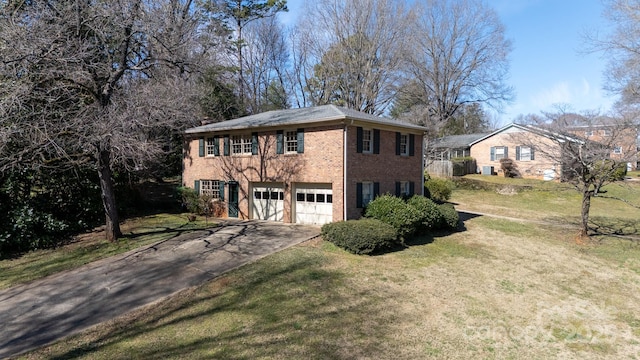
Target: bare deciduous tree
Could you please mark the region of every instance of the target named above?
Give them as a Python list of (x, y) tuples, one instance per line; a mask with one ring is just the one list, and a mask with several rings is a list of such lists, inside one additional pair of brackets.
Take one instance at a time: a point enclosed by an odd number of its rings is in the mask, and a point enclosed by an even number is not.
[(349, 1), (321, 0), (306, 3), (305, 14), (301, 19), (297, 28), (298, 54), (306, 56), (305, 60), (297, 62), (298, 66), (307, 66), (303, 69), (297, 68), (298, 76), (304, 76), (304, 90), (313, 104), (336, 103), (343, 106), (368, 113), (379, 114), (383, 113), (391, 103), (395, 94), (400, 68), (399, 58), (406, 37), (404, 25), (410, 16), (405, 8), (403, 1), (391, 0), (357, 0)]
[(508, 55), (511, 49), (511, 42), (505, 38), (504, 27), (495, 11), (479, 0), (429, 0), (416, 4), (416, 20), (410, 23), (409, 42), (411, 46), (406, 49), (405, 63), (407, 68), (407, 83), (414, 85), (404, 88), (410, 91), (407, 96), (413, 98), (413, 103), (406, 111), (408, 119), (423, 125), (432, 125), (435, 132), (465, 104), (478, 103), (500, 109), (501, 105), (513, 98), (513, 89), (505, 84), (508, 71)]
[(0, 169), (6, 170), (23, 166), (60, 168), (91, 166), (98, 172), (106, 219), (107, 239), (114, 242), (121, 233), (112, 179), (114, 169), (139, 169), (166, 153), (166, 140), (170, 133), (193, 121), (190, 103), (192, 99), (192, 76), (211, 47), (215, 38), (204, 33), (216, 24), (205, 24), (193, 0), (163, 0), (150, 2), (141, 0), (93, 1), (85, 0), (71, 1), (36, 0), (27, 2), (4, 3), (0, 20), (0, 82), (0, 137), (3, 141), (0, 147)]
[(561, 169), (562, 180), (571, 184), (582, 196), (580, 237), (589, 236), (589, 217), (592, 198), (596, 196), (600, 196), (604, 193), (603, 186), (617, 180), (624, 174), (628, 163), (632, 161), (637, 161), (638, 155), (636, 140), (638, 125), (634, 124), (632, 120), (621, 116), (616, 118), (605, 116), (592, 112), (585, 112), (581, 114), (563, 112), (561, 109), (555, 112), (543, 113), (544, 117), (539, 117), (531, 133), (540, 134), (551, 141), (540, 141), (540, 137), (524, 137), (520, 134), (514, 134), (518, 142), (535, 150), (536, 157), (543, 157), (558, 165)]

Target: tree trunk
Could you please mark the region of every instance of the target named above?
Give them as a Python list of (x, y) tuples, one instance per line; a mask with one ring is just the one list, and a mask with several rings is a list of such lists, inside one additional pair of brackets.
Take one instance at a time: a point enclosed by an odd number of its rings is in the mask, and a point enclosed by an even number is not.
[(593, 190), (583, 190), (582, 204), (581, 215), (582, 221), (580, 235), (582, 237), (588, 236), (588, 224), (591, 198), (593, 194)]
[(119, 225), (119, 219), (113, 183), (111, 176), (112, 174), (110, 166), (110, 152), (107, 150), (101, 150), (98, 162), (98, 169), (103, 205), (105, 210), (106, 220), (106, 225), (105, 229), (106, 239), (111, 242), (115, 242), (122, 234)]

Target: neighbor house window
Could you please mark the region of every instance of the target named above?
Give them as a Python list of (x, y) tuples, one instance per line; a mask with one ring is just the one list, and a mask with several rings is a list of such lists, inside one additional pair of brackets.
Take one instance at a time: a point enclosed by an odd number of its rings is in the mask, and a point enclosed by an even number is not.
[(497, 147), (491, 147), (490, 152), (490, 160), (493, 161), (497, 161), (501, 159), (509, 157), (508, 156), (508, 147), (504, 146), (499, 146)]
[(400, 182), (400, 191), (399, 195), (402, 196), (411, 196), (410, 182), (408, 181), (404, 181)]
[(400, 155), (407, 156), (409, 155), (409, 136), (406, 134), (401, 134), (400, 137)]
[(616, 154), (622, 154), (622, 147), (620, 146), (614, 146), (614, 148), (613, 153)]
[(206, 138), (206, 144), (205, 146), (206, 156), (214, 156), (215, 154), (215, 139), (212, 137), (208, 137), (210, 138)]
[(220, 197), (220, 182), (217, 180), (201, 180), (200, 185), (200, 195), (206, 195), (210, 196), (215, 199), (221, 198)]
[(529, 161), (534, 160), (533, 151), (533, 149), (529, 146), (519, 146), (517, 147), (516, 148), (516, 160), (519, 161)]
[(288, 153), (297, 153), (298, 148), (297, 131), (286, 131), (285, 134), (285, 152)]
[(364, 129), (363, 128), (362, 135), (362, 152), (365, 153), (372, 153), (373, 151), (373, 141), (372, 130)]
[(232, 154), (237, 155), (252, 155), (252, 140), (251, 136), (245, 135), (236, 135), (231, 137), (231, 149)]
[(603, 136), (611, 136), (611, 130), (609, 129), (603, 129)]
[(586, 131), (585, 132), (585, 136), (589, 137), (594, 135), (594, 134), (593, 130), (588, 130)]

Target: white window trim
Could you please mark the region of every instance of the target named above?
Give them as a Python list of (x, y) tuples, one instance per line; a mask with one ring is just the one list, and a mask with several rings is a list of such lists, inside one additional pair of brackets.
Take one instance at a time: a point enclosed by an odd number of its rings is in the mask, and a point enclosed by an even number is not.
[[(374, 183), (372, 182), (362, 182), (362, 206), (365, 207), (373, 200), (374, 194)], [(367, 196), (369, 197), (365, 197), (365, 194), (369, 195)]]
[(208, 195), (212, 197), (214, 199), (219, 199), (220, 197), (220, 181), (218, 180), (200, 180), (200, 195)]
[(295, 130), (288, 130), (284, 132), (284, 153), (289, 154), (293, 153), (297, 153), (298, 146), (297, 131)]
[[(362, 134), (362, 152), (365, 153), (369, 154), (373, 153), (373, 130), (371, 129), (363, 129)], [(368, 140), (366, 137), (368, 134)], [(368, 148), (366, 145), (364, 144), (368, 144)]]
[(209, 137), (205, 139), (205, 155), (209, 157), (215, 156), (215, 152), (214, 147), (215, 149), (215, 141), (214, 137)]
[[(252, 155), (252, 137), (249, 135), (232, 135), (230, 141), (231, 155)], [(240, 146), (240, 152), (236, 151), (236, 147)]]
[[(407, 134), (401, 134), (400, 137), (400, 155), (403, 156), (408, 156), (409, 154), (409, 135)], [(403, 148), (404, 145), (404, 150)]]
[[(533, 149), (529, 146), (520, 146), (520, 160), (518, 161), (532, 161), (531, 158), (531, 149)], [(525, 149), (529, 150), (528, 151), (526, 159), (523, 155), (524, 154), (523, 150)]]
[[(497, 161), (502, 160), (500, 159), (506, 158), (505, 153), (505, 146), (497, 146), (495, 147), (494, 148), (494, 160)], [(499, 155), (498, 150), (500, 150), (501, 151)]]
[(613, 153), (616, 154), (621, 154), (623, 153), (622, 148), (622, 146), (614, 146)]
[(400, 184), (400, 196), (410, 196), (410, 182), (408, 181), (401, 181)]

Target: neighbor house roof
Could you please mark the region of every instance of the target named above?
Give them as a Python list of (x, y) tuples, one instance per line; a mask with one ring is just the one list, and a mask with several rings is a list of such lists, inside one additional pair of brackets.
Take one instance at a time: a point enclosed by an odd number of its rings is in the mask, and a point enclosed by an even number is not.
[(187, 134), (191, 134), (252, 128), (270, 127), (313, 124), (337, 120), (353, 120), (408, 129), (426, 131), (424, 127), (387, 118), (377, 116), (333, 105), (324, 105), (315, 107), (290, 109), (270, 111), (226, 121), (204, 125), (185, 130)]
[(478, 133), (474, 134), (456, 135), (445, 136), (441, 138), (435, 139), (433, 145), (434, 148), (448, 148), (452, 149), (470, 147), (471, 143), (489, 134), (487, 133)]
[(470, 143), (471, 146), (493, 136), (513, 128), (529, 132), (546, 137), (551, 139), (558, 140), (562, 142), (566, 141), (571, 142), (583, 144), (585, 140), (580, 138), (573, 135), (564, 134), (531, 125), (523, 125), (515, 123), (511, 123), (491, 133), (477, 139)]

